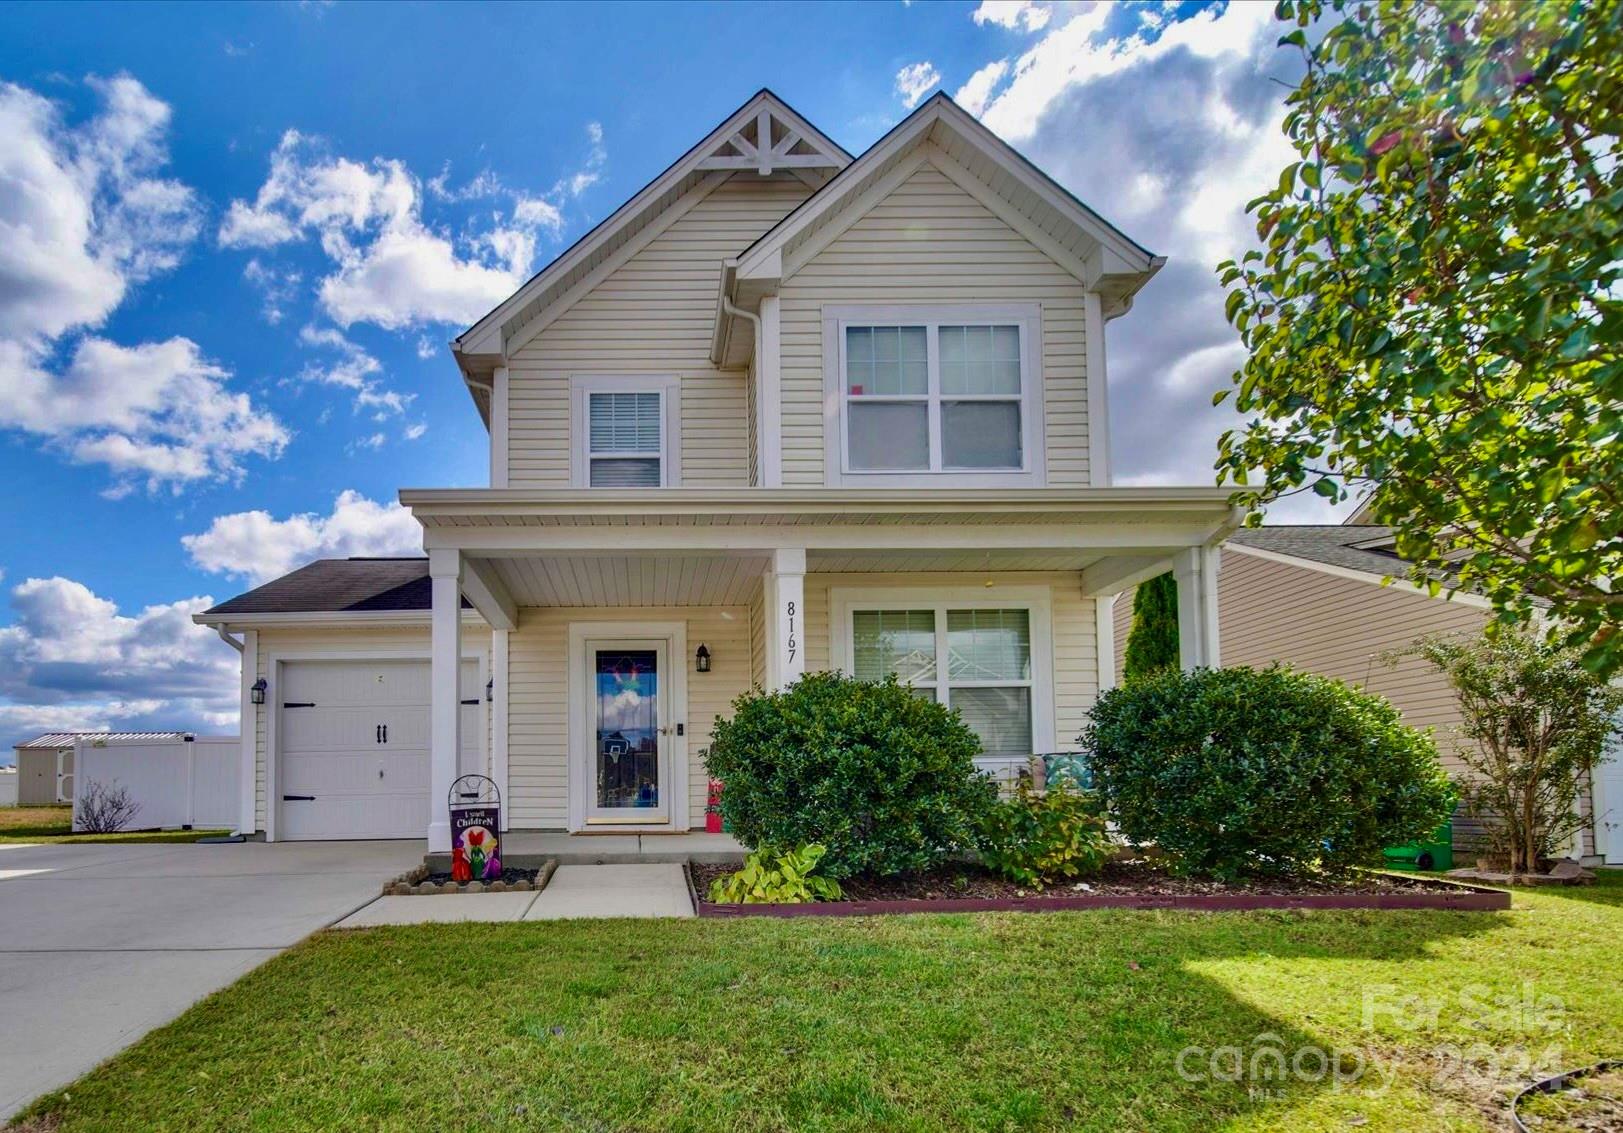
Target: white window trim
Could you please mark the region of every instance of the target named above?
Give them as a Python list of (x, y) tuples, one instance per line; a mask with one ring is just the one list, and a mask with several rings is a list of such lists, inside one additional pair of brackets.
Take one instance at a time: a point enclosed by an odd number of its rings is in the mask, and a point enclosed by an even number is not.
[[(1023, 609), (1028, 612), (1031, 641), (1031, 718), (1033, 754), (1056, 751), (1053, 676), (1052, 625), (1052, 592), (1047, 586), (997, 586), (989, 590), (984, 587), (868, 587), (834, 588), (829, 592), (831, 632), (830, 655), (833, 669), (849, 674), (854, 673), (854, 613), (858, 611), (932, 609), (936, 614), (937, 664), (939, 670), (946, 653), (946, 611), (974, 609)], [(950, 681), (945, 671), (939, 671), (934, 686), (940, 701), (942, 689), (954, 683), (965, 686), (1005, 686), (1013, 682)], [(950, 690), (944, 703), (950, 704)]]
[[(1040, 304), (971, 304), (827, 306), (823, 308), (825, 480), (828, 486), (921, 487), (1030, 487), (1046, 485), (1044, 385), (1041, 361), (1042, 324)], [(1021, 341), (1021, 396), (1022, 468), (1004, 470), (878, 471), (850, 469), (847, 458), (847, 404), (845, 370), (845, 331), (848, 326), (989, 324), (1017, 325)], [(939, 403), (939, 361), (933, 333), (928, 346), (930, 402)], [(938, 414), (930, 414), (932, 454), (940, 454)]]
[(660, 459), (661, 487), (679, 486), (681, 482), (680, 420), (680, 378), (676, 375), (643, 375), (577, 374), (570, 377), (571, 420), (571, 485), (578, 488), (590, 487), (589, 460), (588, 395), (598, 393), (659, 393), (663, 426)]

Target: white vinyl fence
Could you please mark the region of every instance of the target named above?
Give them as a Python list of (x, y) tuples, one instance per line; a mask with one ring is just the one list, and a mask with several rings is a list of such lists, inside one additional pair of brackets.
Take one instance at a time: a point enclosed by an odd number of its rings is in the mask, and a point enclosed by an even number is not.
[(93, 782), (109, 789), (121, 786), (139, 808), (126, 826), (130, 830), (185, 827), (235, 829), (240, 816), (237, 780), (241, 747), (239, 737), (197, 737), (186, 740), (139, 738), (112, 740), (80, 739), (75, 749), (74, 829), (82, 828), (81, 803)]
[(0, 769), (0, 807), (15, 807), (18, 803), (18, 796), (19, 784), (21, 776), (14, 768)]

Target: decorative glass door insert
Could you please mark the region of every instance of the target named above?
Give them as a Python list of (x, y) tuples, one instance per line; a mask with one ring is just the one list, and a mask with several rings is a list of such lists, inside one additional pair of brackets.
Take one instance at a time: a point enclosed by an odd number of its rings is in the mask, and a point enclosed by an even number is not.
[(662, 643), (638, 642), (593, 647), (590, 652), (593, 677), (593, 730), (592, 782), (588, 821), (660, 822), (665, 815), (666, 748), (661, 674), (665, 650)]

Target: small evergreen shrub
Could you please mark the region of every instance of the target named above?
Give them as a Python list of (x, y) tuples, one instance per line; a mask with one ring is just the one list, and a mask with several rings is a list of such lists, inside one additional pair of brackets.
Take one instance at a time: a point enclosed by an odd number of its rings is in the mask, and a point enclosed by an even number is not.
[(1180, 661), (1180, 640), (1178, 626), (1178, 597), (1175, 577), (1170, 571), (1152, 578), (1139, 585), (1134, 592), (1131, 624), (1123, 656), (1123, 681), (1130, 684), (1141, 677), (1165, 670), (1178, 668)]
[(859, 874), (882, 876), (927, 869), (974, 846), (981, 821), (996, 797), (995, 787), (972, 763), (980, 748), (978, 736), (945, 707), (916, 695), (893, 678), (869, 683), (833, 673), (809, 674), (781, 693), (750, 692), (736, 699), (732, 719), (717, 719), (707, 763), (710, 773), (724, 782), (720, 806), (735, 835), (749, 847), (821, 844), (828, 848), (820, 870), (836, 880)]
[(1082, 740), (1090, 754), (1097, 788), (1122, 835), (1134, 844), (1155, 844), (1183, 872), (1227, 878), (1321, 870), (1332, 872), (1379, 861), (1382, 848), (1425, 837), (1450, 815), (1451, 790), (1430, 735), (1405, 726), (1389, 702), (1331, 680), (1278, 667), (1260, 670), (1238, 667), (1193, 672), (1163, 671), (1107, 692), (1097, 700)]
[(1048, 883), (1097, 874), (1109, 858), (1110, 844), (1096, 798), (1078, 791), (1061, 782), (1050, 786), (1045, 793), (1037, 794), (1022, 780), (1012, 798), (994, 804), (983, 823), (980, 857), (990, 870), (1015, 883), (1040, 888)]

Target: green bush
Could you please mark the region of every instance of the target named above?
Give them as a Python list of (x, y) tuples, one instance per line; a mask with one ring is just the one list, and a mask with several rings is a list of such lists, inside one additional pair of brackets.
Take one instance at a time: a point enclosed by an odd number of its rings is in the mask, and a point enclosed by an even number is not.
[(977, 736), (946, 708), (918, 696), (892, 678), (876, 684), (822, 672), (805, 676), (782, 693), (749, 692), (735, 700), (733, 718), (717, 720), (707, 761), (710, 773), (724, 782), (721, 808), (735, 835), (748, 846), (791, 846), (817, 842), (829, 848), (822, 872), (837, 879), (860, 874), (887, 875), (926, 869), (973, 847), (981, 820), (995, 799), (995, 786), (972, 765), (980, 748)]
[(799, 903), (839, 900), (844, 896), (838, 881), (814, 873), (826, 853), (826, 847), (814, 843), (786, 852), (764, 847), (749, 854), (742, 869), (713, 881), (709, 893), (710, 901), (720, 903)]
[(1015, 883), (1040, 888), (1049, 882), (1097, 874), (1109, 857), (1110, 845), (1096, 798), (1074, 790), (1062, 782), (1051, 785), (1045, 793), (1038, 794), (1022, 781), (1013, 798), (995, 803), (982, 823), (980, 858), (989, 869)]
[(1382, 848), (1426, 837), (1449, 816), (1452, 794), (1430, 735), (1403, 725), (1396, 710), (1384, 700), (1327, 679), (1276, 667), (1260, 671), (1242, 668), (1155, 673), (1099, 697), (1082, 740), (1090, 754), (1097, 788), (1122, 835), (1135, 844), (1156, 844), (1183, 872), (1229, 878), (1250, 874), (1286, 874), (1317, 868), (1332, 872), (1379, 861)]

